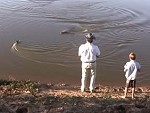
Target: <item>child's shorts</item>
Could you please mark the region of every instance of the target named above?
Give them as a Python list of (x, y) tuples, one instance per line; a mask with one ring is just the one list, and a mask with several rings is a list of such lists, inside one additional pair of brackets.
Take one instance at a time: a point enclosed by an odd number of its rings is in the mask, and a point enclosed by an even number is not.
[(126, 87), (128, 88), (132, 87), (130, 88), (135, 88), (136, 86), (136, 80), (131, 80), (128, 82), (126, 82)]

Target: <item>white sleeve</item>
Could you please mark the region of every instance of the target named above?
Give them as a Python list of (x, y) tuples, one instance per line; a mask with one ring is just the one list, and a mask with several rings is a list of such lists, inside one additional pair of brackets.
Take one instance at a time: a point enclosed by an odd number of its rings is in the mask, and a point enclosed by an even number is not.
[(82, 46), (83, 46), (82, 44), (79, 48), (78, 52), (78, 56), (81, 56), (82, 50)]
[(97, 45), (97, 55), (95, 56), (100, 56), (100, 50)]
[(128, 69), (128, 61), (124, 66), (124, 71), (125, 73)]

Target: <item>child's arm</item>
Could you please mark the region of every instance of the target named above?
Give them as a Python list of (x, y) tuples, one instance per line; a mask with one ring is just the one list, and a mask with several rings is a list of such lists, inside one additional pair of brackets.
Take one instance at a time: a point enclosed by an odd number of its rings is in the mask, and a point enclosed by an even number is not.
[(124, 66), (124, 71), (125, 73), (128, 69), (128, 61)]
[(141, 70), (141, 66), (138, 62), (138, 67), (137, 71), (140, 72)]

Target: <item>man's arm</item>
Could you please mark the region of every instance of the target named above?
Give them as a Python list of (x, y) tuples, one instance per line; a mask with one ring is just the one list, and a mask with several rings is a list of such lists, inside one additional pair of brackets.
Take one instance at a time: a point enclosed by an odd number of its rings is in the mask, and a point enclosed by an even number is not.
[(98, 58), (100, 56), (100, 52), (101, 53), (99, 48), (98, 47), (97, 45), (97, 53), (96, 57)]
[(82, 44), (79, 48), (78, 52), (78, 56), (81, 56)]

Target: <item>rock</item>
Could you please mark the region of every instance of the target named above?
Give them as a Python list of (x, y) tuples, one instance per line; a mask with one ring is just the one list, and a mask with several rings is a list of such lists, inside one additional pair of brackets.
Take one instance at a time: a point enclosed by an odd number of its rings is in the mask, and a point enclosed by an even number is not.
[(22, 108), (18, 108), (16, 111), (16, 113), (28, 113), (28, 109), (25, 107), (20, 107)]
[(13, 112), (9, 109), (10, 108), (4, 105), (0, 105), (0, 113), (10, 113)]
[(144, 91), (140, 88), (137, 88), (136, 92), (141, 93)]
[(118, 90), (115, 88), (112, 89), (113, 92), (117, 92)]

